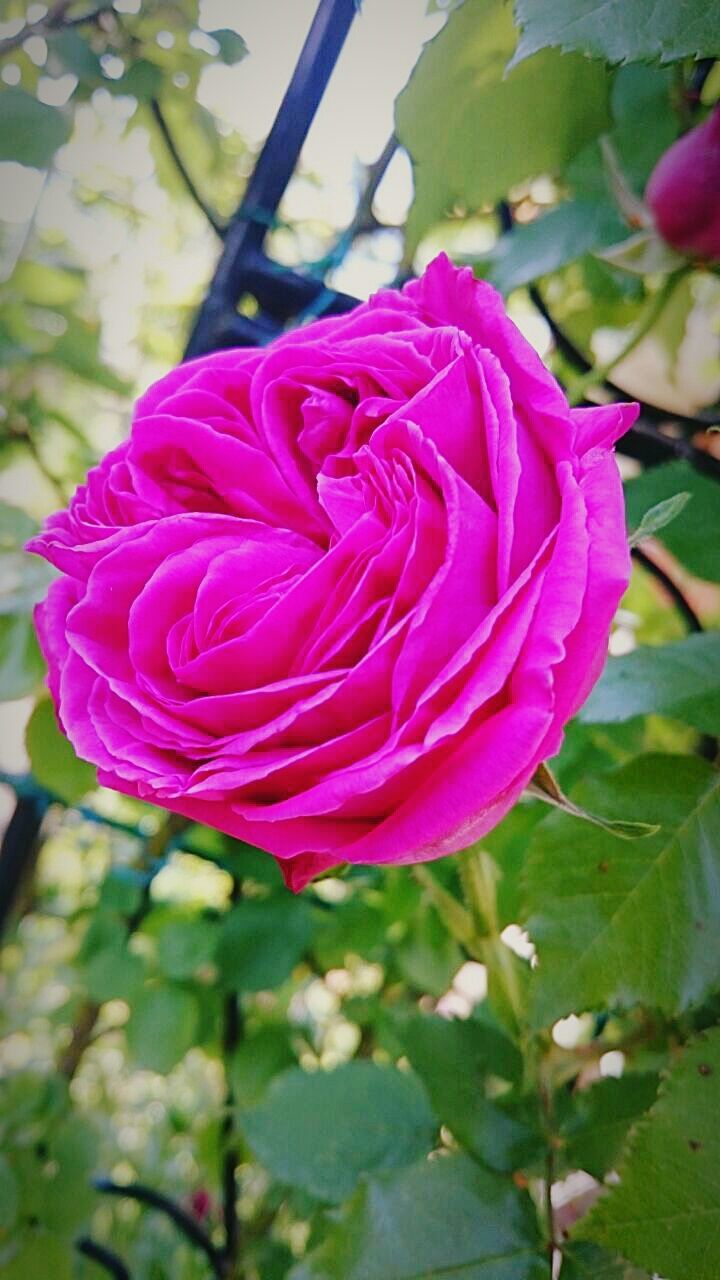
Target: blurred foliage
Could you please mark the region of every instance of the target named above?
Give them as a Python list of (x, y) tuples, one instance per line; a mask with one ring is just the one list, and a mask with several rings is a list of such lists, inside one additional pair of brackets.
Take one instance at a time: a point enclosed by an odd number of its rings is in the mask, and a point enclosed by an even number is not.
[[(218, 228), (233, 211), (254, 158), (244, 140), (200, 104), (203, 71), (246, 56), (241, 31), (204, 29), (192, 0), (35, 6), (9, 0), (0, 30), (0, 161), (11, 164), (19, 211), (0, 226), (2, 268), (0, 478), (0, 696), (26, 725), (27, 777), (6, 777), (23, 799), (50, 798), (32, 883), (26, 884), (2, 953), (3, 1012), (0, 1051), (0, 1270), (12, 1280), (83, 1279), (100, 1273), (72, 1244), (87, 1235), (125, 1259), (133, 1280), (204, 1280), (210, 1271), (237, 1280), (416, 1280), (429, 1273), (486, 1280), (538, 1280), (547, 1275), (551, 1219), (562, 1280), (717, 1280), (717, 1144), (720, 815), (716, 767), (697, 756), (701, 732), (718, 733), (717, 632), (691, 637), (661, 582), (638, 566), (616, 622), (606, 672), (553, 764), (563, 790), (598, 815), (663, 824), (651, 837), (631, 840), (526, 799), (475, 850), (422, 868), (355, 868), (289, 896), (272, 858), (228, 838), (98, 788), (55, 724), (30, 613), (48, 585), (47, 568), (21, 550), (40, 518), (62, 503), (99, 454), (122, 438), (132, 393), (181, 356), (183, 336), (211, 269)], [(529, 302), (530, 285), (592, 364), (619, 357), (664, 282), (662, 261), (638, 254), (628, 218), (660, 153), (718, 97), (717, 74), (696, 93), (694, 57), (718, 54), (712, 5), (688, 6), (679, 36), (674, 5), (656, 5), (647, 23), (630, 3), (615, 22), (588, 0), (571, 34), (563, 24), (566, 5), (517, 2), (520, 44), (507, 6), (486, 0), (441, 5), (449, 20), (426, 49), (398, 103), (397, 127), (417, 170), (404, 262), (418, 265), (443, 244), (509, 294), (510, 311), (568, 383), (582, 375)], [(720, 386), (717, 273), (693, 263), (644, 339), (612, 370), (621, 385), (677, 414), (714, 406)], [(720, 619), (720, 509), (715, 482), (682, 461), (644, 472), (627, 465), (628, 527), (670, 499), (648, 545), (709, 628)], [(135, 1183), (166, 1198), (153, 1208), (130, 1190)], [(496, 200), (516, 222), (502, 234)], [(697, 429), (694, 441), (711, 451), (714, 437)]]

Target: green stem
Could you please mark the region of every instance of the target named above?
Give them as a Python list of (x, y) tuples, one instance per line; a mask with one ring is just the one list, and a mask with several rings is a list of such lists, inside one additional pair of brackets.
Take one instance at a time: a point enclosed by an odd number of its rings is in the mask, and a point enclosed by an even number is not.
[(647, 304), (627, 342), (611, 360), (595, 366), (575, 382), (568, 396), (570, 405), (577, 405), (584, 397), (587, 389), (602, 384), (619, 363), (632, 353), (653, 328), (664, 310), (679, 283), (687, 274), (690, 269), (689, 265), (684, 265), (668, 275), (660, 289), (649, 298)]

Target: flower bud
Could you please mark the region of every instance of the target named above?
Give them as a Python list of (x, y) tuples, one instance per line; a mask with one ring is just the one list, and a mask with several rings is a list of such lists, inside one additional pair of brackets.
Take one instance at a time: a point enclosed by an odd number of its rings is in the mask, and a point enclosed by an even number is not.
[(646, 191), (646, 200), (653, 214), (658, 232), (670, 246), (687, 256), (700, 258), (709, 262), (720, 261), (720, 103), (709, 118), (674, 143), (659, 160), (649, 180)]

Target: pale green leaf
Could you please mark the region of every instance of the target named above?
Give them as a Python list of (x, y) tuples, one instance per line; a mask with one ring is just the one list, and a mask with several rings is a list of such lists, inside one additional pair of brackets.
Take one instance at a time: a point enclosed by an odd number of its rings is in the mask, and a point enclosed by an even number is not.
[(70, 805), (78, 803), (86, 793), (97, 785), (95, 768), (77, 757), (71, 744), (59, 728), (51, 699), (43, 697), (36, 704), (26, 728), (26, 745), (33, 774), (37, 782), (51, 793)]
[(636, 546), (645, 539), (653, 536), (666, 526), (680, 514), (692, 496), (688, 491), (675, 494), (655, 505), (646, 512), (639, 525), (629, 536), (628, 542), (631, 547)]
[(466, 0), (424, 50), (408, 84), (396, 102), (396, 130), (413, 161), (415, 196), (407, 227), (408, 245), (413, 248), (425, 232), (458, 204), (471, 211), (502, 198), (513, 185), (543, 173), (559, 171), (588, 142), (609, 127), (607, 74), (601, 65), (576, 56), (565, 57), (549, 50), (505, 76), (506, 65), (514, 50), (516, 38), (510, 7), (501, 0)]

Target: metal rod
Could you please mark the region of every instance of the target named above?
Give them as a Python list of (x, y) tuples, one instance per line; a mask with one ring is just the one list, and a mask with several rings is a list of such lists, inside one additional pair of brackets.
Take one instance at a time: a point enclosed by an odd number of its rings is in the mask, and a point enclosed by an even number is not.
[(198, 315), (186, 349), (186, 359), (214, 349), (218, 344), (216, 335), (226, 321), (229, 310), (234, 310), (243, 289), (246, 255), (261, 250), (268, 229), (296, 166), (302, 147), (356, 12), (355, 0), (320, 0), (317, 10), (291, 80), (238, 209), (228, 224), (222, 252), (210, 287)]

